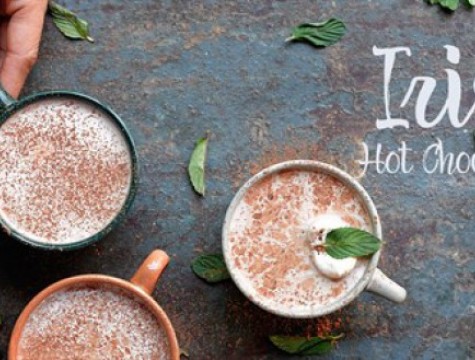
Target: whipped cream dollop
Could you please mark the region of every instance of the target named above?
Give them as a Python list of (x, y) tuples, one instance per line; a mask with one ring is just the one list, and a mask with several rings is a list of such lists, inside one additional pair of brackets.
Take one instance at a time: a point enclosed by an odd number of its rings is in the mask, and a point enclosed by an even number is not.
[(340, 279), (348, 275), (355, 267), (357, 260), (355, 257), (350, 257), (343, 259), (336, 259), (330, 256), (323, 250), (318, 250), (318, 247), (324, 244), (327, 234), (333, 229), (350, 226), (336, 214), (325, 214), (312, 219), (311, 226), (311, 230), (312, 234), (316, 234), (315, 238), (311, 239), (310, 243), (313, 249), (312, 254), (313, 261), (316, 267), (321, 274), (331, 279), (336, 280)]

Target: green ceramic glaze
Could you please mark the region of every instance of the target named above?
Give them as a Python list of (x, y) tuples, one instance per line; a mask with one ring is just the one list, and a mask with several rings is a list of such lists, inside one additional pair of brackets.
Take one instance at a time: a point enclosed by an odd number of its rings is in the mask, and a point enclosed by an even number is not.
[(15, 112), (27, 105), (46, 98), (63, 97), (74, 98), (83, 101), (100, 109), (110, 116), (111, 120), (114, 121), (122, 133), (128, 145), (131, 158), (132, 176), (128, 195), (121, 210), (111, 222), (101, 231), (87, 238), (77, 242), (66, 244), (48, 244), (35, 241), (20, 233), (10, 226), (0, 217), (0, 224), (10, 236), (24, 243), (40, 249), (51, 250), (73, 250), (85, 247), (100, 240), (123, 220), (131, 206), (134, 199), (138, 182), (138, 168), (137, 155), (134, 142), (128, 130), (118, 115), (106, 105), (91, 97), (74, 91), (50, 91), (37, 93), (18, 100), (13, 99), (0, 84), (0, 126)]

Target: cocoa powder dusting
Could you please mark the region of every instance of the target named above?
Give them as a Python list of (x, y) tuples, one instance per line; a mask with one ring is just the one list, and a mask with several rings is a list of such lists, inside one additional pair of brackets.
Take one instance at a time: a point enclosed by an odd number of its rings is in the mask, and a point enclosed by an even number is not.
[(346, 323), (344, 318), (341, 314), (341, 309), (333, 314), (321, 317), (320, 316), (316, 322), (316, 331), (312, 329), (311, 332), (312, 336), (313, 336), (324, 337), (331, 335), (337, 335), (342, 332), (343, 327)]
[(8, 224), (19, 232), (39, 242), (50, 243), (70, 243), (82, 240), (98, 232), (107, 226), (122, 208), (129, 190), (131, 178), (131, 160), (129, 148), (119, 129), (106, 114), (81, 101), (64, 98), (45, 100), (28, 106), (13, 114), (0, 128), (0, 214)]
[(167, 360), (171, 358), (167, 336), (164, 329), (153, 314), (141, 300), (113, 286), (77, 286), (54, 293), (46, 298), (30, 315), (19, 339), (17, 360), (131, 360), (135, 359), (152, 360)]
[(310, 313), (317, 307), (326, 306), (342, 298), (363, 276), (368, 261), (359, 258), (355, 269), (350, 275), (338, 281), (331, 280), (321, 275), (315, 267), (311, 258), (312, 249), (310, 241), (319, 235), (312, 225), (312, 219), (324, 214), (336, 214), (343, 219), (351, 226), (371, 231), (371, 221), (359, 196), (336, 178), (326, 174), (300, 170), (286, 170), (266, 177), (249, 189), (234, 212), (228, 235), (233, 262), (248, 294), (268, 307), (278, 309), (284, 307), (301, 314)]

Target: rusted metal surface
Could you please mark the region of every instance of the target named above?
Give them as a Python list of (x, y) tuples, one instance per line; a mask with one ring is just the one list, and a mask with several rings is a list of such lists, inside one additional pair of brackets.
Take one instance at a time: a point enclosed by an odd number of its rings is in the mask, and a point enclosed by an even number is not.
[[(387, 244), (380, 262), (381, 269), (408, 289), (408, 301), (398, 306), (368, 293), (327, 319), (288, 320), (263, 312), (244, 298), (232, 282), (211, 286), (200, 281), (190, 272), (190, 261), (201, 252), (220, 252), (220, 233), (225, 211), (235, 191), (250, 175), (275, 162), (300, 158), (316, 159), (337, 165), (356, 176), (361, 171), (356, 161), (362, 158), (361, 141), (394, 146), (404, 139), (420, 152), (437, 136), (443, 139), (447, 147), (473, 153), (474, 146), (471, 134), (442, 124), (432, 130), (410, 129), (382, 131), (375, 128), (376, 119), (384, 115), (382, 59), (372, 56), (372, 46), (410, 46), (414, 56), (398, 61), (393, 84), (394, 104), (401, 100), (411, 78), (422, 74), (445, 80), (443, 68), (447, 66), (443, 44), (459, 46), (462, 56), (457, 68), (463, 79), (466, 92), (461, 105), (469, 107), (474, 98), (470, 91), (475, 73), (473, 30), (475, 12), (463, 8), (451, 16), (421, 1), (184, 1), (90, 1), (63, 1), (91, 22), (96, 44), (67, 41), (47, 22), (39, 61), (23, 93), (66, 88), (81, 91), (105, 101), (123, 117), (137, 143), (141, 170), (137, 197), (127, 220), (104, 240), (86, 249), (67, 253), (46, 253), (16, 244), (3, 235), (0, 244), (0, 310), (3, 320), (0, 333), (0, 358), (5, 358), (8, 339), (17, 315), (35, 293), (56, 280), (76, 274), (103, 273), (128, 279), (145, 256), (156, 247), (166, 250), (173, 258), (154, 295), (175, 325), (181, 345), (189, 351), (191, 359), (282, 359), (289, 358), (272, 347), (266, 336), (273, 334), (314, 335), (323, 322), (339, 321), (346, 337), (328, 359), (466, 359), (474, 356), (475, 300), (474, 205), (475, 175), (428, 175), (419, 170), (411, 174), (378, 175), (372, 169), (361, 181), (376, 202)], [(300, 22), (320, 20), (334, 15), (344, 20), (350, 31), (343, 41), (332, 47), (318, 50), (303, 44), (283, 44), (290, 27)], [(211, 135), (208, 164), (208, 192), (205, 198), (196, 197), (189, 184), (185, 169), (195, 141), (209, 129)], [(432, 101), (436, 109), (443, 105), (445, 94), (442, 90)], [(400, 112), (411, 119), (410, 108)]]

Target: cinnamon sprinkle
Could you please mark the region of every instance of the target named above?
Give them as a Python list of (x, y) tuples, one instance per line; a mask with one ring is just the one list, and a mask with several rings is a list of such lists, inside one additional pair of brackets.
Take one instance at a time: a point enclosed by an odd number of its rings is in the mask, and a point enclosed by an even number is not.
[(81, 101), (67, 98), (58, 98), (31, 104), (12, 115), (0, 128), (0, 215), (15, 230), (39, 242), (50, 243), (73, 243), (84, 239), (104, 229), (122, 208), (129, 190), (131, 178), (131, 160), (129, 148), (118, 127), (111, 120), (108, 115)]
[(307, 314), (319, 306), (326, 307), (344, 297), (363, 276), (367, 262), (363, 259), (359, 259), (355, 268), (348, 276), (338, 281), (330, 280), (319, 273), (312, 261), (311, 256), (313, 249), (310, 241), (322, 236), (318, 229), (313, 229), (313, 220), (321, 215), (335, 213), (351, 226), (360, 228), (370, 231), (371, 221), (359, 196), (352, 190), (336, 178), (326, 174), (300, 170), (286, 170), (275, 174), (269, 175), (250, 188), (236, 208), (231, 221), (228, 235), (230, 250), (237, 272), (239, 282), (255, 300), (274, 309), (291, 308), (293, 313)]

